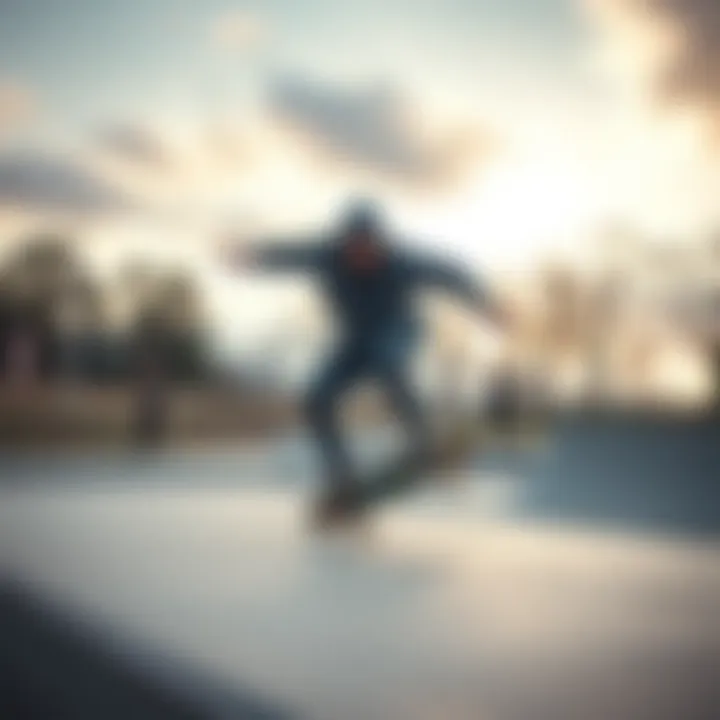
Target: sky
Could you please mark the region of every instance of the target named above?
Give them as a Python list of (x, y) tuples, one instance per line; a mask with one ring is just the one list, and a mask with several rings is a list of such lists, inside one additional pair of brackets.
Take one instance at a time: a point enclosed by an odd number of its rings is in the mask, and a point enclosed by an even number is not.
[(170, 0), (33, 0), (0, 0), (0, 235), (6, 239), (39, 222), (64, 222), (105, 262), (124, 252), (203, 253), (213, 238), (233, 227), (246, 235), (298, 232), (331, 223), (339, 204), (352, 194), (372, 195), (385, 203), (396, 230), (420, 242), (437, 243), (481, 266), (523, 266), (553, 251), (582, 252), (591, 237), (615, 225), (682, 240), (718, 227), (715, 190), (720, 179), (720, 8), (714, 0), (439, 0), (268, 0), (253, 2)]

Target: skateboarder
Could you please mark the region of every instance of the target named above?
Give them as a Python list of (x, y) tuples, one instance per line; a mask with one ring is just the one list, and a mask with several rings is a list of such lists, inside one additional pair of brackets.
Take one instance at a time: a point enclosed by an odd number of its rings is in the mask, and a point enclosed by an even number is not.
[(338, 322), (340, 333), (335, 349), (324, 363), (306, 395), (304, 406), (307, 421), (318, 443), (324, 463), (327, 482), (317, 510), (319, 520), (340, 510), (352, 498), (354, 475), (341, 435), (336, 411), (341, 397), (359, 381), (369, 378), (380, 382), (392, 407), (409, 435), (411, 456), (426, 453), (431, 446), (427, 425), (417, 397), (410, 385), (408, 367), (420, 337), (421, 328), (415, 313), (414, 297), (422, 287), (436, 287), (454, 294), (483, 316), (499, 321), (500, 312), (490, 300), (487, 290), (456, 265), (403, 248), (389, 236), (379, 210), (369, 201), (351, 203), (338, 228), (331, 236), (311, 244), (288, 244), (238, 248), (237, 264), (266, 271), (293, 271), (310, 273), (322, 287)]

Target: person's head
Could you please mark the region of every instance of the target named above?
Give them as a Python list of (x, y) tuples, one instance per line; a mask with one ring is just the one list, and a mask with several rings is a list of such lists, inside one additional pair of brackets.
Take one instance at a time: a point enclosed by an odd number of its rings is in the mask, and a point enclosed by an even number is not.
[(387, 255), (386, 237), (380, 211), (374, 203), (365, 200), (353, 202), (348, 208), (343, 219), (340, 236), (343, 258), (352, 270), (359, 272), (370, 272), (378, 268), (384, 261)]

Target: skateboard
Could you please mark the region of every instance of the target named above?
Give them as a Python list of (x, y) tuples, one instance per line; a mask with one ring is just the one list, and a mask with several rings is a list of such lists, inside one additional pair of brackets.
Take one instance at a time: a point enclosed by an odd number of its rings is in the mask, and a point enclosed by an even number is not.
[(343, 498), (331, 509), (324, 511), (317, 523), (321, 527), (352, 525), (366, 517), (370, 511), (387, 500), (400, 495), (428, 482), (444, 482), (452, 470), (462, 467), (471, 455), (481, 447), (481, 437), (476, 427), (463, 426), (455, 429), (436, 440), (433, 447), (424, 452), (405, 454), (385, 466), (359, 477), (351, 492), (346, 492)]

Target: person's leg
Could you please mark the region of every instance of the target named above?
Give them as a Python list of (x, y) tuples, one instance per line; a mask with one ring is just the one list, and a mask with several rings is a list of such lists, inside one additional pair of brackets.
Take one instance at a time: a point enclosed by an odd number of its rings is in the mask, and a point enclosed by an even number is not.
[(351, 463), (341, 435), (337, 414), (338, 404), (342, 396), (358, 379), (364, 360), (355, 348), (346, 346), (329, 359), (321, 369), (315, 381), (311, 386), (305, 400), (305, 413), (309, 426), (317, 441), (330, 483), (350, 483), (352, 476)]
[(430, 436), (424, 412), (416, 391), (412, 386), (410, 364), (415, 346), (414, 338), (399, 334), (379, 342), (373, 354), (373, 372), (381, 384), (386, 394), (392, 411), (396, 414), (409, 436), (411, 453), (415, 454), (429, 450)]

